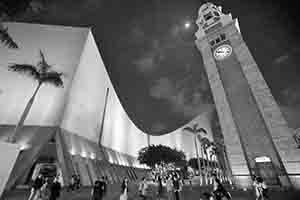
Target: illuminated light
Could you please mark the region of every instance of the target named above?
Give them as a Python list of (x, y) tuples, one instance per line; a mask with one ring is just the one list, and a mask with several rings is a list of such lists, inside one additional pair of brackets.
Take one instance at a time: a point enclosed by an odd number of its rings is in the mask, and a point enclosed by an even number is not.
[(70, 152), (71, 155), (75, 155), (76, 153), (74, 149), (71, 149)]
[(30, 146), (28, 144), (24, 143), (25, 144), (21, 144), (19, 148), (21, 151), (28, 149)]
[(184, 26), (185, 26), (185, 27), (187, 30), (190, 26), (191, 25), (190, 22), (186, 22)]
[(91, 153), (90, 156), (91, 159), (95, 159), (96, 157), (94, 153)]
[(255, 162), (259, 163), (262, 162), (271, 162), (271, 159), (269, 157), (263, 156), (261, 157), (257, 157), (255, 158)]
[(81, 156), (85, 158), (86, 156), (87, 158), (87, 153), (85, 152), (83, 152), (82, 151)]

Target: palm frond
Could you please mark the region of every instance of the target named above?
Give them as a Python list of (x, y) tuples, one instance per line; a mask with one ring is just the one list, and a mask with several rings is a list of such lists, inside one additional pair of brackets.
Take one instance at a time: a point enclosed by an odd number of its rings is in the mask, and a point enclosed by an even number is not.
[(41, 72), (44, 73), (48, 71), (49, 71), (50, 67), (51, 69), (51, 65), (49, 65), (46, 61), (45, 57), (42, 51), (42, 50), (39, 51), (40, 57), (40, 61), (38, 62), (38, 66)]
[(207, 134), (207, 132), (204, 128), (200, 128), (196, 130), (197, 133), (201, 133), (201, 132), (205, 134)]
[(190, 127), (186, 127), (182, 129), (185, 131), (193, 132), (194, 130)]
[(209, 139), (205, 138), (207, 137), (202, 137), (204, 138), (200, 138), (202, 139), (200, 140), (202, 145), (206, 148), (210, 145), (210, 143)]
[(8, 28), (0, 28), (0, 41), (6, 46), (13, 49), (17, 49), (18, 47), (17, 43), (14, 41), (8, 33)]
[(62, 75), (62, 73), (60, 73), (53, 71), (48, 72), (44, 73), (41, 75), (40, 82), (45, 83), (47, 83), (55, 85), (57, 87), (63, 87), (63, 81), (61, 77)]
[(32, 77), (37, 80), (39, 80), (40, 76), (40, 75), (35, 66), (27, 64), (13, 64), (9, 66), (8, 65), (8, 70), (11, 71), (15, 72), (22, 73), (26, 74)]

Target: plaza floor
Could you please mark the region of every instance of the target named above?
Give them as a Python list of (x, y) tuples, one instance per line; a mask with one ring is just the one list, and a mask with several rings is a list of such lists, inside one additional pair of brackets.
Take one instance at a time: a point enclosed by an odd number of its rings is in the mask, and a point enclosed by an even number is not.
[[(211, 191), (211, 186), (201, 187), (194, 185), (193, 186), (185, 185), (181, 194), (181, 200), (198, 200), (203, 199), (202, 193), (206, 191)], [(74, 192), (67, 192), (63, 190), (59, 200), (88, 200), (92, 199), (90, 198), (91, 188), (82, 188), (78, 191)], [(270, 190), (270, 200), (300, 200), (300, 191), (284, 191), (286, 192), (275, 190)], [(20, 190), (15, 190), (8, 193), (2, 196), (1, 200), (26, 200), (29, 194), (29, 190), (19, 189)], [(230, 190), (233, 200), (255, 200), (254, 192), (252, 190), (248, 191), (234, 190)], [(107, 195), (103, 200), (118, 200), (120, 193), (120, 184), (112, 184), (108, 186), (108, 191)], [(137, 188), (137, 184), (131, 182), (129, 189), (129, 196), (128, 200), (138, 200), (142, 198), (138, 197)], [(156, 192), (157, 188), (153, 185), (151, 185), (149, 191), (149, 200), (157, 200)], [(167, 200), (166, 194), (161, 200)]]

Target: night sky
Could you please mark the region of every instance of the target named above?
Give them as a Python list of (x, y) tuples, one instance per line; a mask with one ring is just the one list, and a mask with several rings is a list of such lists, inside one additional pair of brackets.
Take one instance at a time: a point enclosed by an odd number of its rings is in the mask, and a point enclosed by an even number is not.
[[(137, 126), (147, 133), (156, 134), (163, 134), (178, 128), (203, 112), (213, 108), (213, 103), (202, 62), (202, 58), (194, 43), (195, 38), (194, 34), (197, 28), (195, 24), (199, 7), (206, 1), (195, 0), (78, 0), (36, 0), (31, 3), (31, 8), (17, 18), (16, 21), (50, 24), (91, 27), (106, 66), (116, 90), (124, 107)], [(257, 62), (275, 98), (285, 112), (293, 112), (298, 117), (292, 126), (300, 125), (300, 100), (300, 71), (298, 57), (300, 56), (299, 35), (300, 31), (299, 27), (300, 21), (295, 8), (288, 8), (289, 5), (280, 4), (269, 0), (242, 0), (220, 0), (211, 2), (222, 6), (224, 13), (231, 12), (234, 18), (238, 18), (243, 37)], [(189, 28), (184, 28), (187, 21), (192, 23)]]

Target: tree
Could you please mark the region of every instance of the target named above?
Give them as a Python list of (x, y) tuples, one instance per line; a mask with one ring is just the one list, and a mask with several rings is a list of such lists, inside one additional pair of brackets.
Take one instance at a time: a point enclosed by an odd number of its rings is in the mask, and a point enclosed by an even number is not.
[(210, 166), (209, 165), (209, 159), (208, 154), (207, 152), (211, 145), (211, 143), (208, 138), (204, 137), (200, 140), (203, 150), (203, 151), (205, 155), (205, 159), (207, 160), (206, 162), (207, 164), (206, 166), (207, 172)]
[[(205, 129), (201, 128), (197, 128), (198, 126), (199, 125), (195, 124), (191, 127), (187, 127), (183, 128), (183, 131), (187, 131), (193, 134), (194, 136), (195, 149), (197, 157), (199, 162), (198, 165), (201, 165), (200, 160), (200, 156), (199, 158), (197, 143), (196, 139), (198, 138), (198, 141), (201, 142), (202, 137), (201, 133), (206, 135), (207, 133)], [(200, 149), (201, 147), (201, 143), (200, 144)], [(203, 159), (203, 154), (202, 157)], [(202, 151), (201, 152), (202, 154)]]
[(166, 164), (171, 163), (175, 163), (175, 165), (180, 166), (182, 166), (184, 162), (185, 164), (186, 162), (186, 157), (184, 153), (184, 152), (173, 149), (167, 146), (159, 145), (150, 145), (139, 150), (138, 155), (138, 160), (141, 164), (145, 164), (152, 168), (155, 167), (155, 164), (166, 163)]
[[(199, 156), (197, 142), (196, 138), (198, 138), (199, 142), (201, 141), (202, 135), (200, 134), (207, 134), (206, 130), (202, 128), (197, 128), (198, 126), (199, 125), (195, 124), (191, 127), (186, 127), (182, 130), (185, 131), (187, 131), (193, 134), (194, 135), (194, 139), (195, 149), (197, 157), (198, 162), (198, 166), (201, 166), (201, 164)], [(200, 180), (200, 187), (202, 183)], [(200, 144), (200, 149), (201, 147), (201, 142)], [(202, 158), (203, 158), (203, 154), (202, 154)], [(199, 168), (199, 172), (201, 171)], [(201, 152), (202, 153), (202, 150)]]
[[(213, 159), (213, 157), (217, 155), (216, 151), (217, 153), (217, 148), (215, 143), (213, 142), (210, 143), (210, 148), (209, 152), (211, 163), (214, 164)], [(210, 165), (213, 167), (214, 167), (214, 165)]]
[(8, 66), (9, 71), (17, 72), (18, 73), (22, 73), (34, 79), (38, 83), (36, 88), (32, 96), (28, 102), (24, 110), (18, 123), (15, 128), (14, 132), (8, 137), (8, 142), (14, 143), (16, 139), (17, 138), (15, 138), (19, 130), (23, 125), (26, 118), (30, 110), (36, 96), (39, 90), (43, 84), (49, 84), (53, 85), (57, 87), (63, 87), (62, 74), (55, 71), (51, 70), (52, 66), (47, 63), (44, 56), (43, 52), (40, 49), (40, 60), (36, 66), (27, 64), (15, 64)]
[(0, 3), (0, 14), (4, 14), (10, 17), (13, 17), (25, 12), (28, 8), (30, 8), (32, 0), (1, 0)]

